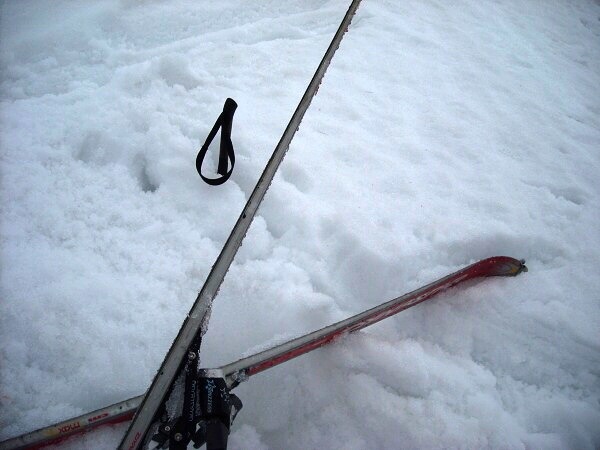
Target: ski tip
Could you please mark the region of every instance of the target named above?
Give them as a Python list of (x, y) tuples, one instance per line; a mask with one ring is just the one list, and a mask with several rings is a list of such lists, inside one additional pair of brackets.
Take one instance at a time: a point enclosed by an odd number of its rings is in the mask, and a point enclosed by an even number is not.
[(526, 265), (525, 264), (526, 261), (524, 259), (520, 259), (519, 261), (521, 265), (519, 272), (516, 274), (523, 272), (528, 272), (528, 269)]
[(516, 273), (515, 271), (514, 275), (515, 276), (523, 272), (528, 272), (528, 268), (525, 264), (525, 260), (524, 259), (520, 259), (519, 261), (519, 265), (516, 269)]
[(505, 272), (504, 275), (509, 276), (516, 276), (524, 272), (528, 272), (528, 268), (525, 264), (525, 260), (521, 259), (517, 260), (513, 258), (507, 258), (508, 261), (505, 261), (505, 264), (503, 268)]
[(523, 272), (527, 272), (528, 268), (525, 264), (525, 260), (512, 258), (507, 256), (496, 256), (480, 261), (485, 264), (484, 267), (487, 266), (484, 270), (484, 276), (516, 276)]

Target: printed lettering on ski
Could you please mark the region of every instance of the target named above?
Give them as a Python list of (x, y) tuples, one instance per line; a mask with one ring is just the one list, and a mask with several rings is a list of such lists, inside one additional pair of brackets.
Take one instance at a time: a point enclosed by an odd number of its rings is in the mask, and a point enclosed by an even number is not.
[(77, 429), (81, 427), (81, 425), (79, 421), (78, 421), (71, 423), (58, 427), (59, 433), (62, 434), (70, 432)]

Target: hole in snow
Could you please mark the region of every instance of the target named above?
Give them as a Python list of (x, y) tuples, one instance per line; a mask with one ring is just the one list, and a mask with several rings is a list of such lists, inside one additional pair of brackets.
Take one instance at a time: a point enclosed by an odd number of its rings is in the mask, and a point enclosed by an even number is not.
[(145, 157), (141, 155), (137, 155), (133, 162), (134, 167), (140, 187), (144, 192), (149, 192), (153, 193), (158, 189), (159, 185), (153, 178), (149, 172), (148, 167), (148, 163)]

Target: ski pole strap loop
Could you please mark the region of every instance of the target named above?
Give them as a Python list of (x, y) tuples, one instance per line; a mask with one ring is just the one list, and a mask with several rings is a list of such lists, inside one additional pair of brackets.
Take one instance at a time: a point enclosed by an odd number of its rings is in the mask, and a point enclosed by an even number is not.
[[(235, 163), (235, 156), (231, 136), (233, 116), (237, 107), (237, 103), (232, 98), (227, 98), (224, 105), (223, 110), (216, 121), (205, 142), (198, 153), (196, 160), (196, 168), (200, 176), (207, 184), (216, 186), (225, 183), (232, 174)], [(221, 127), (220, 146), (219, 159), (217, 172), (222, 177), (214, 178), (208, 178), (203, 175), (201, 170), (203, 162), (209, 147), (218, 131)], [(228, 159), (232, 163), (228, 171)]]

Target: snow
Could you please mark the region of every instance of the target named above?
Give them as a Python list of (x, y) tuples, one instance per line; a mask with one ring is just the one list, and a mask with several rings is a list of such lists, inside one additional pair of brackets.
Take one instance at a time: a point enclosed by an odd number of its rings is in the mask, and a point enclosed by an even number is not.
[[(233, 427), (231, 449), (378, 448), (600, 448), (600, 276), (600, 94), (600, 4), (586, 0), (452, 2), (363, 0), (215, 301), (202, 352), (203, 366), (219, 366), (286, 336), (307, 332), (388, 300), (484, 257), (501, 254), (527, 259), (530, 272), (513, 279), (491, 279), (454, 290), (333, 345), (259, 375), (235, 390), (245, 404)], [(348, 6), (343, 0), (173, 2), (124, 0), (35, 2), (23, 0), (0, 5), (1, 270), (0, 275), (0, 438), (5, 438), (142, 393), (146, 389), (226, 239)], [(232, 134), (237, 162), (232, 179), (218, 188), (203, 184), (194, 169), (195, 156), (228, 96), (238, 103)], [(126, 428), (121, 424), (66, 443), (63, 448), (114, 449)], [(204, 169), (216, 169), (216, 151)]]

